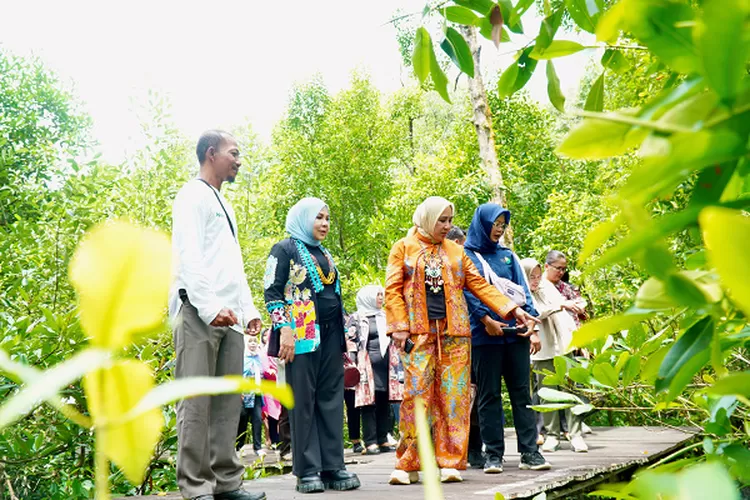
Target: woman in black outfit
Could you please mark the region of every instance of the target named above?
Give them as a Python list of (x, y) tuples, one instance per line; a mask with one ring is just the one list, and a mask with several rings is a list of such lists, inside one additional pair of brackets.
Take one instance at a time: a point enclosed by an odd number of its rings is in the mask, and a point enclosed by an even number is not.
[(329, 252), (320, 244), (329, 232), (329, 214), (327, 205), (318, 198), (304, 198), (291, 208), (287, 216), (286, 229), (290, 236), (273, 246), (268, 259), (264, 279), (264, 299), (273, 324), (269, 355), (275, 355), (286, 364), (286, 378), (294, 393), (295, 407), (289, 411), (292, 439), (293, 472), (297, 478), (296, 490), (304, 493), (321, 492), (325, 489), (350, 490), (360, 487), (359, 478), (345, 469), (343, 453), (343, 366), (342, 355), (345, 349), (344, 326), (339, 274)]

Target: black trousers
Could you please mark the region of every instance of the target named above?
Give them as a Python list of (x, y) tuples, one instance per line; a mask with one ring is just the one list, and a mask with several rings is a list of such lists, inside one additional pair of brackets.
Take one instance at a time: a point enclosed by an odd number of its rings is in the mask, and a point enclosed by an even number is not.
[(286, 407), (282, 406), (278, 424), (278, 431), (279, 443), (278, 450), (281, 455), (283, 455), (290, 451), (291, 447), (291, 434), (289, 418), (289, 412)]
[(267, 415), (266, 422), (267, 420), (269, 438), (272, 445), (278, 444), (280, 442), (279, 435), (279, 421)]
[(343, 367), (342, 353), (343, 333), (342, 320), (321, 324), (321, 344), (316, 351), (295, 356), (294, 361), (286, 366), (286, 375), (295, 397), (295, 407), (288, 412), (291, 428), (293, 467), (293, 474), (300, 478), (324, 471), (334, 471), (344, 469), (343, 440)]
[(517, 439), (519, 453), (530, 453), (538, 450), (535, 412), (527, 407), (531, 404), (530, 381), (530, 363), (529, 340), (520, 338), (518, 342), (499, 345), (481, 345), (472, 348), (472, 362), (477, 384), (477, 397), (481, 439), (485, 443), (487, 456), (503, 457), (505, 449), (503, 430), (502, 380), (504, 380), (510, 398)]
[(344, 390), (344, 399), (346, 407), (347, 424), (349, 437), (349, 441), (358, 441), (361, 437), (360, 431), (361, 413), (361, 409), (355, 406), (355, 390)]
[(361, 407), (364, 438), (365, 446), (387, 444), (387, 435), (391, 428), (390, 409), (390, 404), (388, 391), (375, 391), (375, 404)]
[(238, 427), (238, 436), (236, 445), (236, 449), (239, 450), (245, 445), (248, 427), (249, 422), (252, 427), (252, 434), (253, 448), (256, 452), (261, 449), (262, 428), (263, 424), (262, 419), (262, 395), (255, 395), (254, 408), (247, 408), (243, 406)]

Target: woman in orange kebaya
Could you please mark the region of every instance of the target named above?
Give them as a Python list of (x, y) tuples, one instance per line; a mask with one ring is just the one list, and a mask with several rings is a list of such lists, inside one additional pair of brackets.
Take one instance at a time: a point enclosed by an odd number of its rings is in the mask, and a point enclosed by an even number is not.
[(403, 349), (409, 339), (414, 347), (402, 354), (405, 384), (400, 417), (401, 438), (398, 446), (396, 467), (390, 478), (390, 484), (408, 484), (418, 481), (419, 462), (414, 415), (414, 399), (419, 396), (424, 401), (432, 427), (437, 463), (441, 470), (441, 481), (446, 482), (462, 481), (459, 470), (466, 469), (470, 410), (470, 347), (471, 337), (468, 311), (463, 292), (465, 287), (503, 318), (514, 318), (531, 327), (537, 321), (483, 279), (460, 245), (444, 238), (452, 226), (454, 205), (442, 197), (429, 197), (419, 206), (413, 216), (414, 226), (405, 237), (394, 244), (389, 256), (386, 283), (386, 309), (387, 330), (395, 345)]

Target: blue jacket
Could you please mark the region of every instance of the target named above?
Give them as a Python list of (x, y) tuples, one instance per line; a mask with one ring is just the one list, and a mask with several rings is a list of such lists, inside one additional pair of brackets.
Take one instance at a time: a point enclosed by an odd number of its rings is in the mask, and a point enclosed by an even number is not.
[[(479, 270), (480, 274), (484, 274), (484, 267), (475, 254), (480, 253), (485, 260), (490, 266), (497, 276), (508, 279), (524, 288), (526, 295), (526, 304), (522, 309), (534, 316), (538, 316), (538, 312), (534, 308), (531, 294), (526, 284), (522, 268), (510, 249), (493, 242), (489, 237), (494, 222), (501, 215), (506, 215), (506, 222), (510, 222), (510, 212), (499, 205), (489, 203), (478, 206), (469, 228), (465, 248), (465, 252)], [(472, 338), (472, 345), (504, 344), (516, 342), (522, 339), (515, 335), (491, 336), (487, 333), (484, 324), (479, 320), (488, 314), (492, 319), (503, 322), (511, 326), (515, 326), (515, 319), (503, 320), (488, 308), (468, 290), (464, 290), (469, 310)]]

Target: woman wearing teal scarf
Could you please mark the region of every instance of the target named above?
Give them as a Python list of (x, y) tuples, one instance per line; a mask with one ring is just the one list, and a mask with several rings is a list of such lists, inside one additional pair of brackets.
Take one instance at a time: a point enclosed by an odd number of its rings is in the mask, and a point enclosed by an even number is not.
[(329, 232), (330, 224), (328, 206), (319, 198), (303, 198), (289, 210), (286, 222), (286, 229), (290, 236), (274, 245), (268, 258), (264, 279), (264, 297), (273, 325), (268, 354), (286, 362), (286, 378), (294, 393), (295, 406), (289, 413), (291, 427), (293, 458), (293, 472), (297, 477), (297, 490), (303, 493), (321, 492), (325, 489), (346, 490), (358, 488), (360, 483), (356, 475), (345, 471), (343, 452), (343, 369), (342, 354), (345, 350), (344, 327), (339, 274), (330, 253), (321, 244)]

